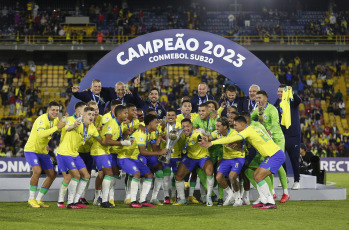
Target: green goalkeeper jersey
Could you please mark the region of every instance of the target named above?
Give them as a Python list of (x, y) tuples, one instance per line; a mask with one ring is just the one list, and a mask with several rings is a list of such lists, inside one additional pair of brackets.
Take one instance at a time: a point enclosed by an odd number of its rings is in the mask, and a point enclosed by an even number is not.
[[(262, 117), (263, 115), (263, 126), (268, 130), (272, 132), (272, 138), (273, 140), (277, 140), (284, 139), (284, 136), (282, 130), (280, 126), (279, 117), (277, 109), (271, 104), (267, 103), (266, 107), (263, 110)], [(256, 109), (255, 109), (251, 115), (251, 120), (255, 120), (259, 116), (259, 112), (258, 108)]]

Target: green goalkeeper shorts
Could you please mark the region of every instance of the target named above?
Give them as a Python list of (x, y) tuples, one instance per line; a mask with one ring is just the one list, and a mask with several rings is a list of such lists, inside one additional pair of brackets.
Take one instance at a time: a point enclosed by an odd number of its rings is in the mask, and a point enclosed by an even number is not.
[(210, 157), (212, 161), (212, 162), (214, 165), (217, 161), (222, 160), (223, 156), (223, 146), (221, 145), (213, 145), (215, 146), (211, 146), (208, 150), (209, 150)]

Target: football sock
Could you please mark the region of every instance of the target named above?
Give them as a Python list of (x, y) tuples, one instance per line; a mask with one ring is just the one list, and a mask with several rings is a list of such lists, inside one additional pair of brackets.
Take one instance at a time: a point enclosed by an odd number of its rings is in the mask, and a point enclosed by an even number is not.
[(264, 181), (266, 180), (261, 180), (258, 184), (258, 192), (259, 190), (260, 194), (264, 194), (262, 195), (267, 199), (263, 201), (262, 200), (263, 204), (266, 200), (267, 203), (275, 204), (275, 201), (273, 200), (273, 196), (270, 192), (268, 184)]
[(198, 176), (200, 180), (200, 182), (204, 187), (206, 191), (207, 189), (207, 184), (205, 183), (207, 183), (206, 179), (207, 181), (207, 176), (205, 172), (201, 169), (197, 169), (197, 171), (196, 171)]
[(287, 175), (283, 167), (281, 166), (278, 171), (279, 178), (283, 189), (285, 190), (286, 188), (286, 191), (288, 187), (287, 182)]
[(204, 184), (203, 186), (200, 180), (200, 189), (201, 197), (205, 197), (206, 195), (206, 190), (204, 186)]
[(74, 203), (78, 203), (79, 199), (80, 199), (81, 195), (85, 189), (89, 180), (90, 179), (82, 178), (79, 183), (77, 187), (76, 194), (75, 193)]
[(138, 189), (139, 183), (140, 180), (136, 178), (132, 178), (130, 177), (131, 179), (129, 183), (128, 181), (129, 186), (130, 196), (129, 194), (131, 201), (131, 202), (135, 202), (136, 201)]
[(164, 175), (163, 187), (164, 193), (164, 197), (169, 197), (169, 189), (171, 177), (171, 168), (165, 168), (163, 169)]
[(68, 186), (68, 202), (66, 203), (71, 204), (75, 203), (74, 202), (75, 194), (76, 194), (76, 190), (80, 180), (75, 178), (72, 178)]
[(219, 197), (217, 198), (222, 199), (223, 199), (224, 194), (224, 190), (219, 184), (218, 187)]
[(196, 184), (196, 182), (192, 181), (190, 182), (189, 195), (189, 196), (193, 196), (195, 190)]
[(59, 192), (58, 202), (64, 202), (64, 199), (68, 188), (68, 184), (65, 183), (63, 179)]
[(184, 200), (185, 199), (185, 195), (184, 191), (185, 189), (184, 180), (180, 181), (176, 181), (176, 188), (178, 195), (180, 199), (180, 200)]
[(152, 194), (152, 198), (150, 199), (154, 200), (152, 199), (157, 199), (159, 191), (163, 183), (163, 178), (159, 178), (155, 177), (154, 181), (154, 185)]
[[(131, 182), (132, 184), (133, 177), (129, 176), (127, 181), (126, 190), (126, 194), (125, 199), (130, 199), (131, 197)], [(140, 180), (136, 178), (135, 179), (137, 182), (137, 190), (135, 194), (137, 195), (139, 182)]]
[(249, 200), (249, 192), (251, 191), (246, 191), (245, 189), (245, 198), (248, 198)]
[(112, 177), (107, 175), (105, 175), (102, 183), (102, 203), (108, 201), (109, 192), (112, 179)]
[(270, 193), (273, 194), (276, 192), (272, 190), (274, 190), (272, 184), (272, 182), (269, 176), (264, 179), (268, 185), (270, 190)]
[(275, 175), (271, 174), (268, 176), (270, 179), (270, 185), (268, 184), (270, 187), (271, 185), (271, 190), (273, 191), (272, 193), (273, 195), (275, 193), (274, 188), (274, 176)]
[(229, 186), (225, 189), (224, 190), (227, 194), (229, 196), (233, 197), (233, 191), (232, 190)]
[(174, 182), (172, 182), (172, 188), (171, 193), (171, 197), (176, 197), (176, 183)]
[(86, 193), (89, 187), (90, 181), (89, 179), (87, 183), (87, 184), (82, 194), (81, 193), (81, 198), (85, 198)]
[(207, 196), (210, 196), (212, 194), (214, 181), (214, 177), (212, 176), (207, 176)]
[(30, 185), (29, 196), (29, 200), (30, 200), (34, 199), (36, 191), (37, 191), (37, 186)]
[(42, 199), (47, 192), (48, 190), (48, 188), (42, 187), (41, 187), (36, 199), (38, 201), (42, 200)]
[(252, 185), (257, 189), (257, 184), (254, 179), (253, 177), (254, 171), (251, 169), (249, 168), (245, 170), (245, 174), (246, 176), (249, 180)]
[(118, 177), (114, 175), (112, 178), (110, 187), (109, 192), (109, 200), (114, 200), (114, 194), (115, 190), (116, 182), (118, 178)]
[(140, 195), (140, 201), (141, 203), (146, 201), (146, 198), (150, 190), (152, 183), (152, 179), (150, 178), (145, 178), (144, 183), (143, 181), (143, 186), (142, 191)]

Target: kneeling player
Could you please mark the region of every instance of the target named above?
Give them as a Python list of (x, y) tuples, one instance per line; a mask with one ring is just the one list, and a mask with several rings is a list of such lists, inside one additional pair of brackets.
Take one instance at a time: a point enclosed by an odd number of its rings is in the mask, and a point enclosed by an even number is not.
[(185, 134), (186, 138), (184, 147), (184, 151), (188, 154), (183, 157), (178, 169), (176, 176), (176, 188), (180, 199), (175, 205), (182, 205), (186, 203), (184, 189), (184, 183), (183, 178), (187, 175), (192, 171), (198, 166), (205, 172), (207, 177), (206, 181), (207, 185), (207, 206), (212, 206), (213, 204), (212, 200), (210, 195), (211, 195), (213, 188), (214, 181), (213, 172), (213, 165), (207, 149), (200, 147), (199, 143), (200, 135), (201, 133), (194, 130), (190, 119), (185, 118), (181, 121), (182, 126), (185, 130)]

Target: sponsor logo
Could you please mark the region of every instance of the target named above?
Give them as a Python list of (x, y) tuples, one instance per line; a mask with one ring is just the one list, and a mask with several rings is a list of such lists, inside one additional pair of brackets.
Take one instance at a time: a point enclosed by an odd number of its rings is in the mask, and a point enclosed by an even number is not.
[(107, 129), (109, 131), (112, 129), (111, 126), (108, 126)]

